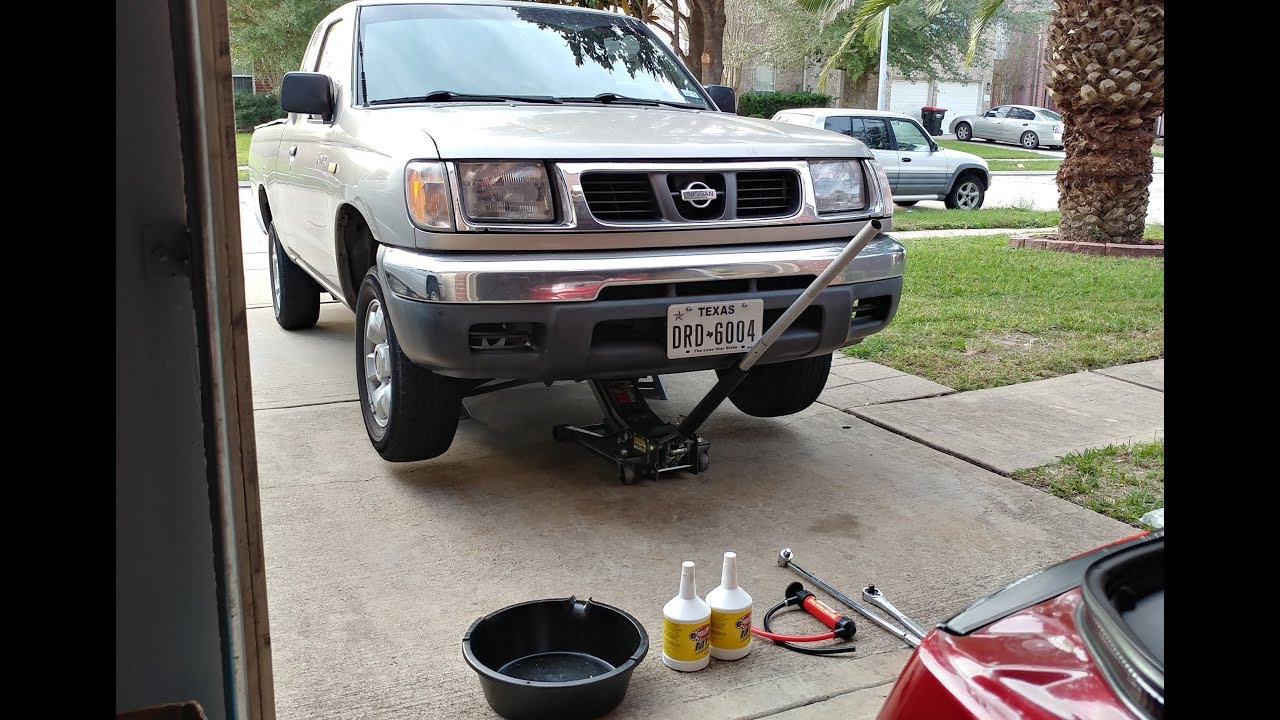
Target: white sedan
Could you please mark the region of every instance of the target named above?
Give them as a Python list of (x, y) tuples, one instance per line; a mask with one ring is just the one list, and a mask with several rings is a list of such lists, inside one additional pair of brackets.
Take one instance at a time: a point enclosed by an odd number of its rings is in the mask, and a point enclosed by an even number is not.
[(1063, 125), (1061, 115), (1054, 111), (1039, 107), (1016, 105), (1004, 105), (990, 109), (985, 114), (959, 116), (952, 121), (949, 128), (958, 140), (965, 141), (979, 138), (991, 141), (1002, 141), (1016, 143), (1027, 149), (1034, 149), (1044, 145), (1055, 150), (1063, 149)]

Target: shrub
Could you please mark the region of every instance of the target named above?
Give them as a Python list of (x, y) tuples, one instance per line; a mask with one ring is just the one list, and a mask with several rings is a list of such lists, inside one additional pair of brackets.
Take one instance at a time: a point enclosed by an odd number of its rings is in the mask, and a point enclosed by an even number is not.
[(248, 92), (235, 92), (234, 99), (236, 129), (240, 131), (248, 131), (258, 124), (286, 116), (280, 105), (278, 96), (274, 94), (256, 94)]
[(753, 91), (744, 93), (738, 97), (738, 113), (742, 115), (769, 118), (779, 111), (796, 108), (828, 107), (832, 99), (829, 95), (811, 92), (760, 92)]

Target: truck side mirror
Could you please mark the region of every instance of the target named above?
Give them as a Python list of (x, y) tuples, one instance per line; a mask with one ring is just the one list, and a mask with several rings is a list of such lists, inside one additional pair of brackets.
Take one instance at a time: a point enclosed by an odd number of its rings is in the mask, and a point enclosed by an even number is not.
[(285, 74), (281, 85), (280, 100), (282, 109), (289, 113), (321, 116), (326, 122), (332, 119), (334, 112), (334, 103), (330, 78), (323, 73), (291, 72)]
[(732, 87), (719, 85), (709, 85), (704, 88), (720, 111), (732, 114), (736, 114), (736, 93)]

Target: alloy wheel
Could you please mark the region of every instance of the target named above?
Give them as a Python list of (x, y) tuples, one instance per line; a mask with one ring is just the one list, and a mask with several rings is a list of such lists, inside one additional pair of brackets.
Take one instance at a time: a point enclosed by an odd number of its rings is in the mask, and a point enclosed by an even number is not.
[(980, 196), (980, 189), (973, 180), (969, 180), (961, 184), (956, 193), (956, 201), (959, 208), (964, 209), (976, 209)]
[(365, 377), (367, 402), (373, 418), (379, 428), (386, 428), (390, 417), (392, 396), (391, 353), (386, 314), (379, 300), (374, 298), (367, 307), (364, 326), (363, 348), (365, 355)]
[(269, 244), (269, 249), (271, 268), (271, 275), (270, 279), (274, 311), (278, 317), (280, 312), (281, 304), (280, 266), (277, 247), (278, 242), (272, 239)]

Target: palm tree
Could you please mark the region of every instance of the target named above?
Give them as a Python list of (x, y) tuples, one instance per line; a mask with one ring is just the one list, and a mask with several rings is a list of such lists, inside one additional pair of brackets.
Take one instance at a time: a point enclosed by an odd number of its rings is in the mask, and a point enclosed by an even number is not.
[[(1057, 173), (1060, 212), (1059, 239), (1079, 242), (1140, 243), (1143, 235), (1153, 164), (1151, 150), (1155, 137), (1155, 121), (1163, 112), (1164, 0), (1056, 0), (1048, 41), (1049, 89), (1064, 119), (1065, 158)], [(903, 0), (861, 0), (843, 44), (847, 45), (860, 32), (867, 38), (878, 25), (883, 11)], [(980, 0), (972, 26), (966, 65), (971, 63), (982, 32), (1004, 4), (1006, 0)], [(808, 9), (827, 11), (852, 4), (847, 0), (797, 0)], [(923, 0), (928, 15), (940, 13), (945, 0)]]

